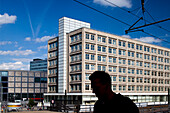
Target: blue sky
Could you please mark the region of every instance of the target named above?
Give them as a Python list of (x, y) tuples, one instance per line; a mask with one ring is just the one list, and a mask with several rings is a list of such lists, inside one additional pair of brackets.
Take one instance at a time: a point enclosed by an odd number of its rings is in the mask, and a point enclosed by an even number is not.
[[(94, 29), (134, 39), (144, 41), (148, 43), (154, 44), (168, 48), (170, 48), (170, 44), (140, 32), (129, 33), (128, 35), (125, 35), (125, 31), (130, 27), (99, 13), (88, 8), (72, 0), (0, 0), (0, 69), (16, 69), (29, 70), (29, 62), (34, 58), (47, 58), (47, 43), (48, 39), (52, 38), (58, 35), (58, 19), (64, 16), (83, 21), (91, 23), (91, 28)], [(103, 0), (78, 0), (81, 2), (99, 10), (131, 25), (138, 20), (138, 18), (108, 3)], [(157, 21), (169, 18), (170, 14), (169, 0), (145, 0), (145, 8), (150, 13), (145, 13), (145, 19), (151, 22), (154, 22), (149, 14), (155, 19)], [(131, 11), (136, 9), (133, 13), (139, 16), (142, 16), (140, 0), (108, 0), (111, 2), (127, 10)], [(168, 41), (170, 37), (170, 32), (166, 31), (154, 26), (144, 27), (145, 31)], [(159, 25), (168, 30), (170, 30), (170, 21), (166, 21), (159, 24)], [(144, 25), (144, 21), (140, 21), (136, 26)]]

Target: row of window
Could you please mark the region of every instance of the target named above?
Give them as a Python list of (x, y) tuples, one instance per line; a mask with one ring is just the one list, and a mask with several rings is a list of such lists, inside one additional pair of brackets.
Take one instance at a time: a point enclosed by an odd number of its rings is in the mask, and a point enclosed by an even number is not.
[(79, 45), (72, 45), (71, 48), (71, 52), (80, 51), (82, 50), (82, 44), (77, 44)]
[(56, 86), (49, 86), (49, 92), (57, 91), (56, 90)]
[[(147, 46), (144, 46), (144, 51), (149, 52), (155, 53), (155, 54), (159, 53), (157, 54), (163, 55), (163, 50), (158, 49), (158, 52), (156, 48), (151, 48)], [(106, 43), (106, 37), (100, 36), (98, 36), (97, 39), (97, 41), (101, 42)], [(110, 38), (108, 38), (108, 43), (111, 44), (116, 45), (116, 39)], [(95, 40), (93, 39), (95, 38), (93, 34), (88, 34), (87, 32), (86, 36), (86, 40), (87, 39)], [(123, 41), (120, 40), (118, 44), (120, 45), (118, 46), (126, 47), (126, 43), (127, 42)], [(128, 42), (128, 48), (135, 49), (135, 44), (133, 43)], [(143, 46), (138, 44), (136, 44), (136, 49), (139, 50), (143, 50)], [(169, 52), (168, 51), (164, 51), (164, 54), (165, 56), (169, 56)]]
[[(167, 65), (164, 66), (163, 64), (158, 64), (158, 65), (154, 63), (152, 63), (151, 66), (153, 69), (157, 69), (157, 65), (158, 67), (158, 69), (162, 69), (169, 70), (169, 66)], [(85, 58), (88, 60), (93, 60), (94, 62), (95, 58), (95, 55), (93, 54), (87, 54), (87, 52)], [(97, 60), (102, 62), (106, 62), (106, 56), (102, 56), (98, 55), (98, 59)], [(108, 62), (112, 63), (116, 63), (116, 58), (114, 57), (109, 57)], [(123, 59), (119, 58), (119, 64), (126, 64), (126, 59)], [(143, 66), (143, 62), (141, 61), (136, 61), (136, 66), (138, 66), (142, 67)], [(128, 60), (128, 65), (133, 65), (131, 66), (135, 65), (135, 61), (133, 60)], [(144, 67), (146, 67), (150, 68), (150, 63), (144, 62)]]
[(50, 69), (48, 70), (49, 74), (57, 74), (58, 70), (57, 72), (57, 69)]
[(55, 57), (58, 56), (58, 51), (53, 51), (55, 52), (50, 52), (49, 54), (49, 58)]
[(57, 48), (58, 46), (58, 42), (53, 42), (55, 43), (50, 43), (49, 45), (49, 49)]
[(56, 83), (56, 79), (58, 78), (50, 78), (52, 77), (48, 78), (48, 83)]
[[(169, 59), (167, 58), (164, 59), (163, 57), (159, 57), (151, 55), (145, 54), (144, 55), (144, 59), (148, 60), (157, 61), (158, 59), (158, 62), (163, 62), (163, 59), (165, 63), (169, 63)], [(75, 45), (71, 46), (71, 52), (80, 51), (82, 50), (82, 46), (80, 43), (79, 45)], [(86, 44), (86, 49), (89, 50), (95, 50), (95, 45), (91, 44)], [(110, 48), (109, 46), (108, 50), (108, 54), (109, 53), (116, 55), (116, 49), (114, 48)], [(97, 50), (101, 52), (106, 52), (106, 47), (104, 46), (98, 46), (98, 49)], [(120, 50), (118, 51), (119, 55), (126, 56), (126, 51), (124, 50)], [(135, 57), (135, 52), (129, 51), (128, 52), (128, 56), (131, 57)], [(142, 59), (143, 57), (143, 53), (136, 53), (136, 58), (138, 58)], [(55, 55), (57, 54), (56, 52)]]
[(56, 66), (58, 62), (57, 60), (51, 60), (53, 61), (49, 61), (49, 66)]
[(77, 64), (75, 65), (71, 65), (71, 71), (81, 71), (82, 69), (82, 65), (81, 64)]
[[(156, 87), (152, 86), (154, 87), (148, 86), (139, 86), (127, 85), (129, 86), (122, 85), (116, 86), (118, 85), (112, 85), (112, 90), (115, 91), (117, 90), (117, 87), (119, 91), (136, 91), (134, 90), (139, 91), (168, 91), (168, 87)], [(89, 84), (86, 84), (85, 86), (85, 90), (91, 90), (91, 88)]]
[[(143, 72), (143, 69), (136, 69), (136, 74), (140, 75), (144, 74), (145, 75), (150, 75), (150, 72), (152, 71), (148, 70), (144, 70)], [(95, 65), (93, 64), (86, 64), (85, 67), (86, 70), (95, 70)], [(107, 66), (99, 65), (97, 67), (98, 72), (99, 71), (106, 71), (106, 68)], [(116, 68), (118, 67), (112, 66), (108, 66), (108, 69), (109, 72), (117, 72)], [(119, 70), (118, 69), (119, 73), (126, 73), (126, 68), (124, 67), (120, 67), (118, 68)], [(128, 73), (131, 74), (135, 74), (135, 69), (133, 68), (128, 68)], [(165, 66), (165, 70), (169, 70), (169, 66)], [(162, 69), (162, 65), (160, 66), (159, 67), (158, 69)], [(141, 63), (140, 62), (136, 62), (140, 64), (137, 65), (141, 65)], [(121, 62), (124, 62), (124, 59), (122, 59)], [(102, 60), (105, 60), (105, 58), (103, 59), (102, 57)]]
[(82, 60), (82, 54), (78, 54), (71, 56), (71, 62), (78, 61)]
[(82, 34), (77, 34), (72, 36), (71, 37), (71, 42), (75, 42), (81, 40), (82, 40)]

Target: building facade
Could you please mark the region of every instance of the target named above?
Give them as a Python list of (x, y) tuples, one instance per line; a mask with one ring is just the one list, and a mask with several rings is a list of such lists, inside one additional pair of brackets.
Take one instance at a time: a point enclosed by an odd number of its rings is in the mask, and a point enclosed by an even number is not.
[[(145, 102), (163, 102), (167, 101), (168, 88), (170, 87), (170, 62), (169, 64), (170, 56), (170, 49), (150, 44), (145, 43), (131, 39), (126, 38), (111, 34), (94, 30), (87, 28), (80, 28), (80, 29), (73, 31), (68, 34), (69, 44), (69, 62), (68, 85), (69, 83), (68, 90), (71, 93), (92, 93), (91, 89), (91, 85), (89, 79), (90, 74), (97, 70), (102, 71), (106, 71), (111, 75), (112, 85), (112, 90), (117, 93), (120, 93), (129, 97), (134, 100), (134, 102), (138, 103)], [(87, 100), (90, 100), (91, 96), (88, 97), (89, 99), (85, 96)]]
[(58, 93), (58, 37), (51, 39), (48, 41), (48, 92), (51, 93)]
[(43, 93), (46, 93), (47, 91), (47, 74), (46, 72), (32, 71), (8, 70), (0, 70), (0, 75), (1, 91), (1, 95), (0, 95), (3, 100), (4, 101), (8, 101), (21, 100), (31, 98), (34, 100), (41, 101), (43, 100)]
[(47, 59), (42, 60), (44, 59), (33, 59), (33, 61), (30, 61), (30, 71), (42, 71), (47, 72)]
[[(147, 102), (151, 104), (155, 103), (166, 102), (168, 101), (168, 89), (170, 86), (170, 49), (146, 43), (141, 42), (136, 40), (130, 39), (107, 33), (91, 29), (88, 27), (83, 27), (81, 28), (75, 29), (67, 33), (67, 38), (64, 38), (65, 42), (65, 46), (64, 53), (66, 56), (66, 58), (63, 57), (65, 61), (63, 65), (67, 65), (63, 68), (65, 71), (65, 75), (61, 75), (60, 76), (58, 72), (58, 77), (65, 76), (63, 87), (66, 91), (69, 98), (67, 99), (72, 98), (73, 100), (80, 99), (82, 104), (90, 103), (94, 103), (97, 99), (92, 92), (91, 87), (91, 83), (89, 79), (90, 74), (97, 70), (101, 71), (105, 71), (109, 73), (111, 77), (112, 83), (112, 90), (117, 93), (120, 93), (131, 98), (134, 102), (138, 103)], [(58, 99), (63, 98), (64, 92), (58, 91), (49, 93), (50, 90), (48, 88), (48, 93), (45, 94), (46, 100), (49, 101), (52, 99)], [(60, 79), (56, 79), (56, 85), (59, 85), (59, 83)], [(61, 67), (57, 69), (59, 73), (59, 71)], [(64, 61), (60, 59), (57, 61)], [(62, 42), (58, 42), (59, 45)], [(58, 57), (61, 57), (59, 54)]]

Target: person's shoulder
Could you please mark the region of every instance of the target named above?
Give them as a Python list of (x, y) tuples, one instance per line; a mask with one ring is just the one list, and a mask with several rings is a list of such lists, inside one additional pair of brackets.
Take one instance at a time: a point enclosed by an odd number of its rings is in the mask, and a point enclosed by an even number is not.
[(122, 102), (123, 100), (123, 103), (126, 102), (124, 103), (129, 102), (134, 102), (128, 97), (124, 96), (119, 93), (120, 94), (116, 94), (115, 96), (116, 100), (119, 100), (117, 101)]
[(138, 109), (135, 103), (128, 97), (126, 97), (120, 94), (116, 94), (116, 96), (115, 97), (120, 106), (122, 106), (126, 109), (123, 110), (128, 110), (125, 112), (130, 113), (139, 113)]

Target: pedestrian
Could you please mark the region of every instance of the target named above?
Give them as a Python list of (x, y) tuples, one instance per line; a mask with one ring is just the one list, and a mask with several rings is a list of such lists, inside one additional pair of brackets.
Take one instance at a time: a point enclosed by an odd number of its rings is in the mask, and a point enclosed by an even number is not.
[(111, 86), (111, 79), (109, 74), (103, 71), (95, 71), (95, 72), (91, 74), (89, 78), (91, 81), (91, 87), (93, 91), (98, 98), (94, 106), (94, 113), (139, 113), (139, 111), (136, 105), (130, 98), (122, 96), (121, 94), (116, 94), (116, 93), (112, 91)]

